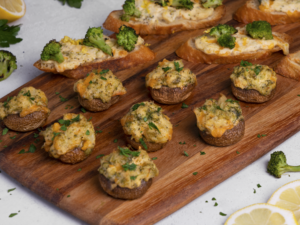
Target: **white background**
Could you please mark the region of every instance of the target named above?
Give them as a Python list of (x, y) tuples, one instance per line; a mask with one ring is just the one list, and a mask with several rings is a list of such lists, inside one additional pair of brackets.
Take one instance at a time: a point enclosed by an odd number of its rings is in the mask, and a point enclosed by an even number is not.
[[(18, 36), (24, 39), (23, 41), (10, 47), (5, 49), (10, 51), (17, 56), (18, 64), (18, 68), (7, 80), (0, 82), (0, 97), (4, 96), (20, 86), (41, 74), (41, 71), (32, 66), (35, 61), (39, 59), (40, 54), (46, 42), (52, 39), (60, 40), (64, 35), (68, 35), (73, 38), (82, 38), (85, 34), (87, 27), (101, 26), (109, 12), (115, 9), (121, 9), (124, 0), (84, 0), (83, 5), (81, 9), (70, 8), (67, 5), (63, 6), (56, 0), (25, 0), (27, 7), (27, 11), (25, 16), (12, 24), (22, 24), (21, 30)], [(183, 224), (220, 225), (224, 223), (230, 214), (243, 207), (256, 203), (266, 202), (274, 191), (284, 184), (300, 178), (300, 173), (292, 173), (290, 175), (284, 175), (281, 179), (277, 179), (269, 175), (266, 171), (266, 167), (270, 153), (264, 156), (238, 173), (206, 193), (176, 212), (157, 223), (160, 225)], [(47, 225), (58, 224), (71, 225), (86, 224), (73, 216), (61, 210), (30, 191), (11, 178), (2, 171), (0, 174), (0, 225), (23, 225), (27, 224), (34, 225)], [(300, 132), (282, 144), (272, 151), (281, 150), (287, 154), (288, 162), (292, 165), (300, 164), (300, 146), (299, 142), (300, 136)], [(16, 213), (20, 211), (15, 217), (9, 218), (10, 213)], [(16, 190), (8, 193), (7, 189), (16, 188)], [(226, 213), (228, 216), (219, 216), (220, 212)], [(261, 184), (262, 188), (257, 188), (257, 184)], [(219, 205), (214, 207), (215, 201)], [(212, 201), (213, 197), (218, 200)], [(255, 188), (256, 194), (253, 193)]]

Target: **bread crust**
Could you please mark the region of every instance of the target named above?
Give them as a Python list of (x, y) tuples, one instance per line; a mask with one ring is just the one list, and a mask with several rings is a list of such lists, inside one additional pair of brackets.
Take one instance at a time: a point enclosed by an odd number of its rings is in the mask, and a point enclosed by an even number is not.
[(184, 20), (180, 20), (175, 22), (169, 23), (150, 24), (146, 24), (135, 22), (132, 20), (128, 21), (130, 22), (122, 21), (120, 18), (123, 13), (123, 10), (117, 10), (110, 13), (103, 25), (103, 27), (114, 32), (118, 32), (120, 26), (125, 25), (131, 27), (136, 30), (136, 34), (158, 34), (162, 35), (169, 34), (185, 30), (191, 30), (204, 28), (213, 26), (218, 23), (220, 19), (224, 16), (226, 11), (224, 5), (223, 5), (216, 8), (211, 16), (205, 19), (197, 21)]
[[(225, 64), (238, 63), (242, 60), (256, 60), (265, 58), (269, 56), (274, 52), (280, 51), (280, 47), (276, 47), (272, 49), (253, 51), (254, 52), (241, 53), (237, 55), (233, 55), (223, 56), (216, 54), (207, 54), (203, 52), (200, 50), (196, 49), (195, 44), (195, 37), (190, 39), (181, 45), (176, 51), (176, 53), (179, 57), (191, 62), (195, 63), (218, 64)], [(274, 36), (275, 35), (284, 41), (288, 42), (290, 45), (292, 41), (292, 37), (284, 33), (273, 32)]]
[(245, 102), (254, 103), (263, 103), (268, 101), (274, 97), (276, 91), (276, 87), (271, 91), (270, 95), (265, 96), (260, 94), (257, 90), (253, 89), (242, 89), (238, 87), (237, 88), (231, 80), (231, 89), (234, 96), (238, 99)]
[(258, 0), (247, 0), (245, 4), (236, 11), (233, 16), (233, 19), (246, 24), (255, 21), (263, 20), (268, 22), (272, 25), (288, 24), (298, 22), (300, 22), (300, 12), (296, 11), (292, 14), (288, 14), (283, 12), (268, 12), (262, 11), (258, 8), (259, 4)]
[(165, 87), (165, 86), (158, 89), (154, 89), (150, 87), (148, 87), (151, 95), (154, 100), (160, 103), (165, 104), (176, 104), (181, 102), (188, 98), (191, 94), (193, 89), (196, 87), (196, 83), (194, 83), (182, 88), (175, 88)]
[(152, 184), (152, 178), (147, 181), (143, 180), (142, 179), (141, 184), (139, 187), (131, 189), (127, 188), (123, 188), (118, 186), (116, 186), (113, 190), (111, 186), (112, 184), (112, 182), (103, 175), (101, 174), (99, 174), (98, 178), (101, 186), (106, 193), (116, 198), (128, 200), (131, 200), (139, 198), (143, 196)]
[(78, 100), (81, 106), (82, 106), (86, 109), (93, 112), (98, 112), (106, 110), (112, 105), (118, 102), (120, 98), (120, 96), (113, 96), (109, 102), (105, 103), (100, 99), (91, 99), (93, 100), (83, 99), (79, 94), (78, 96)]
[[(145, 149), (147, 152), (152, 152), (157, 151), (165, 147), (169, 141), (168, 141), (165, 143), (156, 143), (145, 141), (144, 141), (147, 147), (147, 150)], [(126, 135), (126, 140), (133, 148), (138, 150), (140, 148), (144, 149), (144, 147), (140, 144), (142, 143), (136, 142), (133, 138), (132, 140), (130, 135)]]
[(62, 72), (58, 72), (54, 67), (50, 69), (48, 68), (42, 68), (41, 63), (41, 59), (34, 63), (35, 67), (45, 72), (50, 72), (56, 74), (61, 74), (67, 77), (75, 79), (79, 79), (84, 78), (87, 74), (93, 70), (109, 69), (113, 72), (115, 72), (126, 69), (126, 68), (130, 68), (139, 64), (142, 64), (152, 60), (155, 58), (155, 53), (147, 47), (142, 44), (139, 48), (129, 53), (126, 57), (122, 58), (114, 59), (109, 59), (99, 62), (92, 62), (86, 63), (81, 65), (75, 69), (70, 70), (66, 70)]
[(63, 155), (61, 155), (58, 159), (61, 161), (65, 163), (71, 164), (75, 164), (81, 162), (87, 158), (90, 154), (86, 154), (86, 152), (82, 150), (80, 149), (82, 148), (75, 148), (74, 150), (70, 151)]
[(275, 65), (275, 69), (274, 67), (275, 72), (283, 76), (300, 81), (300, 64), (299, 64), (294, 61), (294, 58), (298, 58), (300, 62), (300, 51), (298, 51), (285, 57)]
[(49, 115), (48, 113), (41, 111), (36, 111), (24, 117), (20, 117), (19, 114), (11, 114), (7, 116), (7, 117), (3, 119), (4, 124), (10, 129), (15, 131), (22, 132), (26, 132), (31, 131), (43, 126), (46, 122), (47, 119)]
[(245, 122), (243, 118), (242, 120), (240, 120), (238, 124), (231, 129), (230, 130), (226, 130), (224, 134), (220, 137), (213, 137), (209, 132), (208, 134), (205, 130), (203, 131), (200, 130), (200, 135), (205, 142), (209, 144), (214, 146), (223, 147), (227, 146), (232, 145), (238, 142), (243, 138), (245, 131)]

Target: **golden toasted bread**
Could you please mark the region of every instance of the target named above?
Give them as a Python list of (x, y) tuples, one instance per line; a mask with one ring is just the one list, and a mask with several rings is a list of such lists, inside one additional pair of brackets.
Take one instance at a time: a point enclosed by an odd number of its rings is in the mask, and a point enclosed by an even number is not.
[(300, 81), (300, 51), (297, 51), (297, 52), (290, 54), (282, 59), (275, 67), (275, 72), (286, 77), (294, 79), (298, 81)]

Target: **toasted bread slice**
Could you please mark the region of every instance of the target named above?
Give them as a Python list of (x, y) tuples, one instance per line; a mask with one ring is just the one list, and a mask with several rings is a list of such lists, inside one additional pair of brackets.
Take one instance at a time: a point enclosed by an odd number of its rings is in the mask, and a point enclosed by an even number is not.
[(300, 51), (297, 51), (297, 52), (290, 54), (282, 59), (275, 67), (275, 72), (286, 77), (294, 79), (298, 81), (300, 81)]
[[(271, 49), (254, 51), (250, 52), (242, 53), (234, 55), (227, 55), (211, 54), (207, 54), (200, 50), (195, 47), (195, 41), (196, 37), (190, 39), (182, 45), (176, 51), (176, 53), (179, 57), (191, 62), (197, 63), (216, 64), (226, 64), (237, 63), (243, 60), (256, 60), (265, 58), (269, 56), (274, 52), (282, 50), (278, 47)], [(274, 36), (290, 44), (292, 40), (290, 36), (284, 33), (272, 32)]]
[(284, 12), (274, 12), (262, 11), (259, 9), (259, 5), (260, 5), (258, 0), (247, 0), (245, 4), (240, 8), (237, 10), (233, 16), (234, 19), (240, 22), (245, 24), (250, 23), (254, 21), (263, 20), (268, 22), (272, 25), (287, 24), (291, 23), (300, 22), (300, 12), (296, 11), (288, 14)]
[(75, 79), (80, 79), (85, 77), (87, 73), (91, 72), (93, 70), (108, 69), (115, 72), (141, 64), (145, 63), (154, 59), (155, 57), (155, 53), (144, 45), (140, 45), (140, 46), (131, 52), (125, 57), (116, 59), (112, 58), (107, 59), (99, 61), (97, 60), (87, 63), (82, 64), (75, 69), (70, 70), (66, 70), (62, 72), (58, 72), (55, 68), (54, 64), (48, 64), (48, 67), (43, 67), (40, 59), (34, 63), (35, 67), (45, 72), (49, 72), (57, 74), (61, 74), (67, 77)]
[(119, 10), (111, 12), (104, 23), (103, 27), (114, 32), (118, 32), (120, 26), (125, 25), (131, 27), (135, 30), (137, 34), (159, 34), (161, 35), (166, 34), (170, 34), (181, 31), (186, 30), (191, 30), (205, 28), (213, 26), (218, 23), (218, 22), (225, 14), (225, 6), (221, 5), (223, 6), (218, 6), (210, 17), (197, 21), (185, 20), (181, 19), (170, 23), (161, 22), (153, 24), (145, 24), (137, 22), (130, 20), (129, 22), (123, 21), (119, 18), (123, 15), (123, 10)]

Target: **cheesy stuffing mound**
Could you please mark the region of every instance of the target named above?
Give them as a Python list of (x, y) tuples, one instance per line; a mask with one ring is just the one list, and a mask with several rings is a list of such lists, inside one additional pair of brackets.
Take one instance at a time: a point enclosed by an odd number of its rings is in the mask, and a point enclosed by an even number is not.
[(145, 150), (131, 151), (126, 147), (118, 147), (118, 150), (114, 150), (111, 154), (105, 156), (100, 159), (101, 165), (98, 170), (100, 174), (102, 174), (113, 183), (112, 188), (113, 189), (118, 185), (119, 187), (132, 189), (140, 186), (143, 180), (147, 181), (152, 178), (158, 176), (159, 172), (156, 166)]
[(175, 88), (182, 88), (187, 86), (191, 84), (197, 83), (196, 75), (189, 70), (191, 69), (183, 68), (184, 66), (182, 60), (179, 60), (169, 61), (165, 59), (163, 61), (159, 63), (158, 67), (146, 76), (146, 86), (155, 89), (159, 89), (164, 86), (166, 87)]
[(260, 3), (259, 9), (263, 11), (279, 12), (283, 12), (288, 14), (291, 15), (296, 11), (300, 12), (300, 1), (298, 0), (261, 0), (261, 5)]
[(225, 95), (221, 94), (221, 96), (218, 101), (214, 99), (210, 99), (206, 100), (203, 106), (198, 108), (194, 108), (194, 112), (197, 118), (197, 124), (198, 128), (202, 131), (206, 131), (214, 137), (221, 137), (225, 132), (227, 130), (231, 129), (239, 123), (239, 121), (243, 119), (242, 110), (238, 102), (231, 99), (227, 99)]
[(79, 93), (81, 97), (81, 98), (91, 100), (96, 99), (100, 99), (105, 103), (109, 102), (113, 96), (119, 95), (123, 95), (127, 92), (121, 81), (109, 70), (103, 70), (98, 73), (99, 72), (93, 72), (89, 74), (86, 78), (78, 80), (74, 85), (74, 91)]
[(8, 116), (8, 115), (15, 114), (19, 114), (20, 117), (24, 117), (30, 114), (38, 111), (42, 111), (49, 114), (50, 112), (51, 111), (47, 108), (48, 102), (48, 100), (44, 92), (39, 89), (36, 89), (32, 87), (24, 87), (18, 94), (18, 95), (11, 98), (9, 97), (6, 102), (2, 103), (0, 103), (0, 119), (2, 120)]
[(167, 116), (162, 113), (162, 108), (152, 102), (141, 102), (143, 103), (138, 103), (132, 106), (129, 112), (121, 119), (121, 123), (123, 127), (124, 132), (137, 142), (140, 142), (140, 139), (150, 142), (155, 143), (165, 143), (172, 138), (173, 127), (169, 120)]
[(49, 127), (44, 131), (39, 132), (41, 136), (44, 136), (45, 142), (43, 146), (42, 146), (49, 155), (55, 158), (59, 158), (60, 156), (65, 154), (75, 149), (75, 148), (79, 148), (83, 151), (88, 155), (90, 154), (95, 145), (95, 133), (94, 128), (92, 122), (87, 121), (87, 120), (84, 116), (80, 114), (75, 114), (69, 113), (64, 115), (63, 119), (60, 120)]

